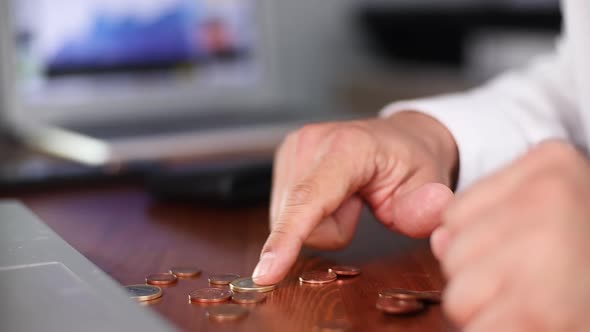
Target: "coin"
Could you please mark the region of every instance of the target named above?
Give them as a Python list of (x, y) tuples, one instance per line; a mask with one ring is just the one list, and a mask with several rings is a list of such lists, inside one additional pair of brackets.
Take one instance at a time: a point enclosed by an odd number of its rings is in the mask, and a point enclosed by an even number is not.
[(415, 300), (424, 301), (432, 303), (440, 303), (442, 295), (440, 291), (418, 291), (410, 290), (399, 288), (392, 288), (379, 291), (379, 297), (395, 298), (403, 300)]
[(162, 302), (162, 297), (160, 297), (158, 298), (153, 300), (143, 301), (139, 302), (139, 305), (144, 306), (150, 306), (158, 304)]
[(249, 311), (243, 307), (235, 304), (225, 304), (209, 308), (206, 313), (208, 317), (212, 320), (219, 321), (228, 321), (237, 320), (243, 318), (248, 315)]
[(232, 294), (229, 290), (225, 289), (215, 288), (204, 288), (192, 291), (188, 296), (189, 302), (210, 303), (217, 303), (227, 301), (231, 298)]
[(177, 278), (175, 275), (168, 273), (155, 273), (157, 274), (152, 274), (148, 275), (145, 279), (147, 284), (154, 285), (168, 285), (173, 284), (177, 282)]
[(255, 284), (251, 277), (246, 277), (244, 278), (236, 279), (230, 283), (230, 289), (235, 292), (268, 292), (274, 290), (276, 287), (276, 285), (268, 285), (264, 286)]
[(338, 276), (334, 273), (329, 271), (322, 271), (316, 270), (318, 271), (309, 271), (303, 272), (299, 279), (301, 282), (315, 284), (324, 284), (332, 282), (336, 280)]
[(193, 267), (181, 266), (183, 267), (171, 267), (169, 271), (170, 273), (175, 275), (180, 278), (194, 278), (200, 275), (201, 274), (201, 270), (197, 268)]
[(388, 314), (395, 314), (399, 315), (410, 314), (418, 312), (423, 310), (424, 306), (423, 302), (415, 300), (403, 300), (394, 298), (378, 297), (376, 304), (376, 308), (381, 311)]
[(420, 293), (422, 301), (426, 301), (431, 303), (438, 304), (442, 302), (442, 292), (438, 291), (421, 291)]
[(339, 276), (356, 276), (360, 274), (361, 272), (360, 268), (352, 266), (332, 266), (328, 271), (334, 273)]
[(141, 302), (146, 301), (150, 301), (162, 297), (162, 290), (160, 287), (149, 285), (139, 284), (137, 285), (129, 285), (124, 287), (130, 295), (130, 298), (134, 299)]
[(235, 302), (241, 304), (253, 304), (261, 302), (265, 300), (266, 299), (266, 295), (262, 293), (250, 292), (237, 292), (233, 294), (232, 299)]
[(337, 319), (339, 320), (324, 321), (315, 326), (313, 331), (322, 332), (343, 332), (352, 331), (352, 327), (350, 323), (349, 323), (345, 320), (341, 319)]
[(221, 285), (226, 285), (230, 284), (233, 280), (240, 278), (240, 275), (234, 274), (221, 274), (217, 275), (213, 275), (208, 278), (208, 280), (210, 284)]

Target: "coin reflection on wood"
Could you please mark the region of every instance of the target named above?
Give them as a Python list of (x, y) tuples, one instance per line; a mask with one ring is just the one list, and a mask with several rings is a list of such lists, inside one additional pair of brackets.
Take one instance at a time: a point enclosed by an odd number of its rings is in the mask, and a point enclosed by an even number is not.
[(337, 279), (337, 275), (335, 273), (328, 271), (322, 271), (317, 270), (313, 271), (309, 271), (303, 272), (299, 278), (300, 281), (304, 283), (317, 284), (324, 284), (332, 282)]
[(253, 304), (262, 302), (266, 299), (266, 295), (262, 293), (254, 292), (237, 292), (233, 294), (232, 299), (235, 302), (241, 304)]
[(236, 279), (230, 283), (230, 289), (235, 292), (263, 292), (261, 293), (272, 291), (276, 288), (276, 285), (259, 285), (255, 284), (251, 277), (243, 277), (245, 278)]
[(208, 309), (206, 313), (210, 320), (221, 321), (232, 321), (242, 319), (248, 315), (249, 311), (243, 307), (235, 304), (225, 304), (223, 305), (215, 306)]
[(376, 308), (381, 311), (388, 314), (393, 314), (400, 315), (411, 314), (419, 312), (423, 310), (424, 306), (423, 302), (416, 300), (403, 300), (395, 298), (379, 297), (376, 304)]
[(177, 278), (175, 275), (168, 273), (157, 273), (155, 274), (151, 274), (146, 277), (146, 283), (152, 285), (169, 285), (173, 284), (177, 282)]
[(240, 275), (234, 274), (219, 274), (215, 275), (211, 275), (208, 279), (208, 280), (210, 284), (219, 285), (229, 285), (232, 281), (237, 279), (240, 278)]
[(399, 288), (392, 288), (379, 291), (379, 296), (389, 298), (395, 298), (403, 300), (416, 300), (423, 301), (436, 304), (440, 303), (442, 295), (440, 291), (418, 291), (410, 290)]
[(356, 276), (360, 274), (361, 272), (360, 268), (352, 266), (334, 266), (329, 269), (329, 272), (335, 273), (336, 275), (341, 276), (348, 276), (348, 277), (352, 276)]
[(151, 301), (161, 297), (162, 295), (162, 290), (160, 287), (149, 285), (137, 284), (139, 285), (129, 285), (124, 287), (130, 295), (130, 298), (134, 299), (141, 302), (147, 301)]
[(175, 275), (180, 278), (195, 278), (201, 275), (201, 271), (199, 268), (193, 267), (184, 266), (180, 266), (178, 267), (171, 267), (169, 272)]
[(226, 289), (214, 288), (203, 288), (191, 292), (188, 296), (189, 302), (208, 303), (216, 303), (228, 301), (232, 295), (231, 291)]

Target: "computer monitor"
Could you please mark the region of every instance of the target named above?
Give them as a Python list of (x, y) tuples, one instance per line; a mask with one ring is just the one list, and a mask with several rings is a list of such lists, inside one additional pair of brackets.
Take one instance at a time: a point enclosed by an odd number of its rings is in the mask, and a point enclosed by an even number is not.
[(251, 112), (280, 102), (280, 93), (277, 88), (273, 43), (268, 12), (269, 0), (0, 0), (0, 81), (3, 93), (0, 98), (11, 123), (106, 123), (129, 119), (169, 117), (173, 114), (204, 113), (224, 110), (234, 112)]

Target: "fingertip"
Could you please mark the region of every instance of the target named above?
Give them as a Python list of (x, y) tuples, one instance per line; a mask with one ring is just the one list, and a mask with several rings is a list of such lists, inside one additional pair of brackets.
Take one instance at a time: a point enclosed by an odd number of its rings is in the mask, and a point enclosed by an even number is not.
[(448, 205), (454, 197), (452, 190), (443, 184), (437, 183), (427, 183), (405, 194), (394, 202), (393, 219), (396, 227), (403, 233), (412, 237), (423, 238), (429, 236), (441, 223), (441, 213)]
[(277, 284), (286, 276), (288, 269), (278, 260), (274, 257), (264, 256), (269, 254), (264, 254), (254, 270), (252, 274), (252, 278), (254, 282), (259, 285), (272, 285)]
[[(288, 238), (283, 238), (279, 236), (271, 234), (260, 257), (260, 259), (252, 274), (252, 278), (255, 283), (262, 285), (271, 285), (279, 283), (287, 274), (297, 259), (300, 248), (300, 243), (297, 241), (288, 241)], [(280, 245), (275, 244), (280, 242)]]
[(287, 258), (281, 257), (275, 252), (269, 251), (262, 254), (258, 263), (252, 274), (252, 278), (255, 283), (259, 285), (273, 285), (279, 283), (286, 275), (290, 266), (288, 265), (291, 260)]
[(255, 284), (263, 286), (272, 285), (276, 284), (281, 281), (280, 280), (280, 279), (273, 278), (272, 276), (266, 275), (262, 275), (255, 277), (253, 274), (252, 278)]

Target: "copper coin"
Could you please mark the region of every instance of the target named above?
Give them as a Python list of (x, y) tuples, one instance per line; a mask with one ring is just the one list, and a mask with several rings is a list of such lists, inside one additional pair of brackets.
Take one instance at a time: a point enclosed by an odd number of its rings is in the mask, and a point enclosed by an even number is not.
[(421, 311), (425, 308), (423, 302), (415, 300), (403, 300), (394, 298), (378, 297), (376, 304), (376, 308), (381, 311), (388, 314), (393, 314), (402, 315), (416, 313)]
[(336, 275), (343, 276), (356, 276), (360, 274), (361, 272), (360, 268), (352, 266), (334, 266), (329, 269), (329, 271), (335, 273)]
[(399, 288), (392, 288), (390, 289), (386, 289), (379, 292), (380, 297), (394, 298), (404, 300), (415, 300), (424, 301), (432, 303), (440, 303), (442, 295), (440, 291), (418, 291), (410, 290)]
[(158, 304), (162, 302), (162, 297), (159, 297), (159, 298), (152, 300), (138, 302), (140, 306), (150, 306)]
[(189, 302), (210, 303), (216, 303), (228, 301), (232, 297), (232, 292), (226, 289), (214, 288), (204, 288), (192, 291), (188, 296), (189, 298)]
[(170, 273), (175, 275), (180, 278), (193, 278), (197, 277), (201, 274), (201, 270), (199, 268), (193, 267), (181, 266), (183, 267), (171, 267), (169, 271)]
[(350, 323), (349, 324), (346, 320), (340, 319), (337, 320), (325, 321), (315, 326), (313, 331), (322, 332), (343, 332), (352, 331), (352, 327)]
[(266, 299), (266, 295), (262, 293), (252, 292), (239, 292), (233, 294), (232, 299), (235, 302), (241, 304), (253, 304), (261, 302), (265, 300)]
[(175, 275), (168, 273), (155, 273), (157, 274), (152, 274), (148, 275), (145, 279), (147, 284), (154, 285), (168, 285), (173, 284), (177, 282), (177, 278)]
[(237, 279), (241, 277), (240, 276), (236, 274), (221, 274), (217, 275), (213, 275), (208, 278), (208, 280), (210, 284), (221, 285), (229, 285), (232, 281)]
[(441, 303), (442, 301), (442, 292), (438, 291), (420, 291), (419, 293), (418, 291), (421, 300), (432, 303), (437, 304)]
[(303, 272), (299, 279), (301, 282), (315, 284), (324, 284), (332, 282), (336, 280), (338, 276), (334, 273), (329, 271), (321, 271), (317, 270), (315, 271), (309, 271)]
[(248, 315), (249, 311), (243, 307), (235, 304), (225, 304), (223, 305), (215, 306), (208, 309), (206, 314), (211, 320), (220, 321), (230, 321), (237, 320), (243, 318)]

